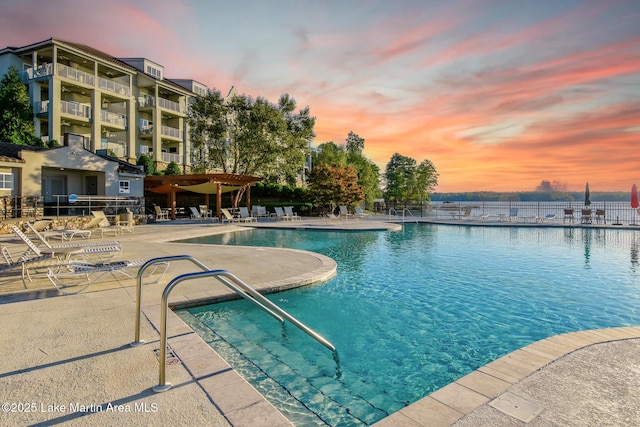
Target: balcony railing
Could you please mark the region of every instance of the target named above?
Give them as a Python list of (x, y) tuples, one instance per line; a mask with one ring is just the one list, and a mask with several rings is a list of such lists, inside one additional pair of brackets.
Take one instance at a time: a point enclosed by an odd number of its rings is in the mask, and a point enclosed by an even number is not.
[(81, 104), (76, 102), (70, 101), (66, 101), (62, 100), (61, 103), (61, 111), (63, 114), (72, 115), (89, 119), (91, 116), (91, 108), (89, 105)]
[(36, 104), (36, 113), (39, 114), (45, 114), (49, 112), (49, 101), (47, 100), (45, 101), (41, 101)]
[(130, 96), (130, 87), (126, 86), (111, 80), (100, 77), (98, 79), (98, 85), (101, 89), (124, 96)]
[(101, 121), (109, 123), (116, 125), (125, 127), (126, 125), (127, 116), (126, 115), (110, 112), (106, 110), (101, 110)]
[(111, 142), (106, 142), (108, 143), (102, 142), (101, 145), (101, 149), (106, 150), (108, 155), (111, 152), (120, 158), (125, 156), (126, 152), (126, 145), (124, 141), (122, 142), (117, 143)]
[(161, 126), (161, 134), (162, 136), (166, 136), (174, 138), (181, 138), (181, 136), (180, 129), (175, 128), (166, 126)]
[(180, 164), (180, 154), (176, 153), (170, 153), (162, 152), (161, 154), (161, 158), (163, 162), (169, 163), (173, 161), (174, 162)]
[(58, 75), (81, 83), (93, 86), (95, 81), (93, 75), (83, 71), (73, 68), (67, 66), (63, 64), (57, 64), (58, 71)]
[(34, 79), (36, 78), (49, 76), (53, 74), (53, 64), (47, 63), (49, 64), (43, 64), (36, 68), (28, 68), (24, 73), (23, 79), (28, 80)]
[(158, 106), (161, 108), (177, 112), (182, 112), (180, 106), (180, 104), (163, 98), (158, 98)]

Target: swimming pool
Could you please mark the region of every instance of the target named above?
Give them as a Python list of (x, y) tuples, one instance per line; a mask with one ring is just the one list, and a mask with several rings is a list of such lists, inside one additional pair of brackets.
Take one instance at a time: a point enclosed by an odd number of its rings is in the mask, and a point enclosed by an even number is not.
[(509, 352), (543, 338), (570, 331), (640, 324), (640, 232), (625, 230), (450, 226), (420, 224), (405, 226), (403, 232), (329, 232), (294, 230), (256, 230), (189, 240), (202, 243), (289, 247), (319, 252), (338, 261), (338, 274), (331, 282), (270, 295), (270, 299), (331, 341), (338, 348), (339, 364), (334, 361), (332, 353), (289, 325), (283, 330), (275, 320), (241, 300), (182, 311), (178, 314), (296, 425), (368, 425)]

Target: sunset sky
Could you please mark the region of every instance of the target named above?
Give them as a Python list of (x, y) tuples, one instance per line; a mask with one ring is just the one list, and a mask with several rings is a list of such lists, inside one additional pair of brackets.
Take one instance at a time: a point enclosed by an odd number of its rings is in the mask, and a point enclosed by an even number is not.
[(86, 0), (0, 0), (0, 47), (26, 45), (53, 37), (85, 44), (117, 57), (145, 57), (164, 66), (166, 77), (194, 79), (226, 94), (233, 85), (241, 93), (276, 101), (282, 93), (289, 93), (301, 108), (308, 105), (316, 121), (316, 143), (331, 141), (342, 144), (350, 130), (365, 138), (365, 155), (384, 169), (394, 152), (420, 160), (431, 159), (440, 174), (438, 192), (475, 191), (532, 191), (544, 180), (565, 184), (568, 190), (580, 191), (588, 181), (592, 191), (629, 191), (634, 182), (640, 184), (640, 1), (512, 0), (414, 0), (326, 1)]

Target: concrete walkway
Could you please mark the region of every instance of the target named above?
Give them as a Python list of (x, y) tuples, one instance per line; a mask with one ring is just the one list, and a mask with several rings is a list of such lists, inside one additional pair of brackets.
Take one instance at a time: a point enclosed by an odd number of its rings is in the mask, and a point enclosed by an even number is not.
[[(0, 413), (0, 425), (202, 425), (275, 426), (291, 424), (175, 315), (171, 315), (168, 324), (171, 351), (166, 376), (173, 388), (161, 394), (150, 389), (158, 383), (158, 340), (160, 296), (167, 282), (143, 286), (142, 346), (130, 347), (134, 337), (135, 281), (119, 275), (94, 285), (78, 295), (60, 296), (46, 280), (35, 280), (26, 292), (21, 282), (0, 277), (0, 342), (4, 351), (0, 368), (0, 403), (6, 402)], [(619, 328), (555, 336), (526, 347), (488, 365), (377, 423), (382, 426), (477, 425), (539, 425), (637, 425), (640, 405), (640, 328)], [(322, 255), (285, 249), (179, 244), (170, 241), (244, 228), (200, 223), (178, 225), (174, 222), (136, 227), (134, 233), (121, 236), (124, 260), (183, 254), (192, 255), (210, 267), (229, 270), (257, 289), (266, 291), (325, 281), (335, 274), (336, 263)], [(223, 285), (209, 281), (182, 282), (172, 294), (171, 303), (189, 303), (200, 299), (223, 298), (230, 294)], [(373, 221), (302, 221), (277, 225), (311, 228), (387, 229), (390, 225)], [(195, 270), (188, 262), (172, 262), (168, 277)], [(15, 252), (23, 246), (3, 235), (0, 243)]]

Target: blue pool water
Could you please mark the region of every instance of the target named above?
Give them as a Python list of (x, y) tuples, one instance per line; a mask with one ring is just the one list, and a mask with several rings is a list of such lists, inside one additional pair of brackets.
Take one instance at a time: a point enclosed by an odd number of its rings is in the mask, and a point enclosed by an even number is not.
[(640, 232), (625, 230), (447, 226), (422, 224), (405, 226), (403, 232), (333, 232), (259, 229), (189, 240), (200, 243), (288, 247), (316, 251), (337, 260), (338, 276), (327, 283), (270, 295), (270, 299), (331, 341), (337, 348), (338, 360), (325, 348), (288, 324), (283, 329), (277, 321), (243, 300), (180, 311), (179, 315), (296, 425), (367, 426), (503, 355), (545, 337), (571, 331), (640, 324)]

